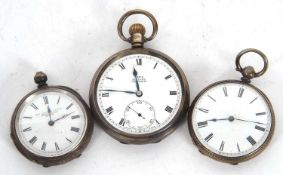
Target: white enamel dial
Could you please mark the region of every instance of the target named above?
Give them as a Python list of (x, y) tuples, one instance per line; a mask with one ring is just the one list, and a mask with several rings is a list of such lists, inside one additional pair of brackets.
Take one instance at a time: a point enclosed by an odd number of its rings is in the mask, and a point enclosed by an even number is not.
[[(107, 122), (118, 130), (132, 134), (146, 134), (154, 132), (166, 126), (169, 122), (173, 120), (180, 106), (182, 95), (182, 89), (180, 80), (177, 74), (171, 66), (160, 58), (143, 54), (136, 54), (132, 55), (126, 56), (109, 65), (104, 71), (98, 81), (97, 94), (97, 101), (100, 111)], [(143, 117), (138, 117), (137, 113), (141, 115)]]
[(31, 152), (39, 156), (46, 157), (54, 157), (63, 155), (75, 149), (79, 144), (85, 134), (87, 122), (86, 112), (83, 107), (83, 106), (75, 96), (68, 92), (63, 90), (54, 88), (55, 89), (48, 89), (40, 91), (27, 98), (18, 111), (15, 124), (17, 135), (22, 145)]
[(265, 141), (270, 132), (272, 120), (271, 113), (268, 103), (262, 95), (252, 87), (238, 82), (226, 82), (213, 86), (206, 91), (199, 97), (194, 106), (192, 114), (192, 126), (198, 140), (208, 149), (216, 154), (228, 157), (237, 157), (249, 154), (259, 148)]

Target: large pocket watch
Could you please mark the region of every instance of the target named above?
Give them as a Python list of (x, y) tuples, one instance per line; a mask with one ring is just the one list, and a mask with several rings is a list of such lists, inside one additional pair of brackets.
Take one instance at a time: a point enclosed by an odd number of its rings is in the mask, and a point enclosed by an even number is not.
[[(274, 131), (275, 123), (275, 118), (272, 106), (266, 95), (258, 88), (250, 84), (251, 79), (262, 75), (266, 72), (268, 65), (268, 61), (266, 57), (261, 51), (254, 49), (245, 49), (238, 54), (236, 58), (236, 70), (242, 73), (242, 77), (241, 81), (235, 80), (226, 80), (214, 83), (203, 90), (197, 96), (193, 102), (189, 114), (188, 123), (191, 136), (193, 140), (200, 152), (216, 160), (228, 163), (235, 164), (251, 159), (261, 153), (267, 146), (270, 141)], [(256, 72), (252, 66), (242, 67), (240, 63), (241, 56), (249, 52), (253, 52), (259, 54), (264, 63), (264, 67), (260, 72)]]
[[(185, 76), (183, 72), (176, 62), (168, 56), (158, 51), (143, 47), (144, 43), (153, 39), (157, 33), (158, 27), (156, 20), (153, 15), (146, 11), (142, 10), (132, 10), (124, 14), (121, 18), (118, 24), (118, 32), (121, 39), (132, 44), (132, 48), (121, 51), (108, 58), (99, 68), (93, 78), (90, 90), (90, 102), (91, 108), (100, 122), (105, 131), (120, 142), (125, 143), (139, 144), (159, 142), (163, 138), (172, 133), (186, 113), (189, 105), (189, 87)], [(145, 37), (145, 29), (143, 25), (138, 23), (131, 25), (129, 29), (130, 37), (126, 38), (122, 31), (123, 24), (127, 18), (134, 14), (142, 14), (146, 16), (151, 20), (153, 27), (153, 32), (150, 37)]]
[(38, 86), (38, 88), (28, 94), (20, 101), (15, 110), (11, 122), (11, 136), (18, 150), (28, 159), (46, 167), (61, 164), (69, 161), (80, 156), (82, 151), (87, 145), (91, 138), (93, 127), (93, 119), (87, 105), (79, 94), (75, 91), (67, 87), (61, 86), (50, 86), (46, 85), (47, 77), (43, 72), (37, 72), (34, 79)]

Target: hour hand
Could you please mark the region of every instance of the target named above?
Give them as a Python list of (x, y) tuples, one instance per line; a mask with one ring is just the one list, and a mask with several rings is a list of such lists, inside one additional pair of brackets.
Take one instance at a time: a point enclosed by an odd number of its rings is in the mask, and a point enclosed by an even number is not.
[(140, 88), (137, 76), (138, 74), (138, 73), (135, 68), (134, 66), (133, 73), (133, 74), (135, 78), (135, 80), (137, 91), (140, 91)]

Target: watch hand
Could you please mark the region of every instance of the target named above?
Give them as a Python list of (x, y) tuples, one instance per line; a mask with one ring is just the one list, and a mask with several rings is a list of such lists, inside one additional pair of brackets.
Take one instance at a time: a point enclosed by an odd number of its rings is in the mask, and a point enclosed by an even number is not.
[(137, 91), (140, 91), (140, 88), (137, 76), (138, 74), (138, 73), (135, 68), (134, 66), (133, 73), (133, 74), (135, 78), (135, 80)]
[(249, 122), (259, 124), (265, 124), (260, 122), (255, 121), (247, 120), (236, 118), (234, 119), (236, 120), (245, 122)]
[(135, 112), (137, 114), (139, 115), (137, 116), (144, 118), (142, 119), (146, 119), (141, 115), (143, 114), (139, 113), (135, 110), (129, 106), (128, 107), (128, 108)]
[(211, 121), (215, 122), (218, 121), (229, 120), (229, 118), (212, 118), (214, 119), (205, 120), (207, 121)]
[(47, 108), (49, 119), (49, 121), (52, 121), (51, 116), (52, 111), (51, 110), (48, 104)]
[(56, 122), (67, 117), (73, 113), (74, 113), (74, 111), (68, 114), (66, 114), (59, 118), (53, 121)]
[(104, 91), (113, 92), (122, 92), (130, 94), (136, 94), (136, 92), (132, 91), (122, 90), (108, 89), (100, 89), (100, 91)]

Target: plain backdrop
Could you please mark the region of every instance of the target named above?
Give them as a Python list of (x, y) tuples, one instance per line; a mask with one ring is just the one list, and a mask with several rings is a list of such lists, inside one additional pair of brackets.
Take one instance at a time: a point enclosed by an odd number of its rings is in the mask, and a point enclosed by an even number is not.
[[(283, 1), (279, 0), (206, 0), (145, 0), (141, 1), (129, 0), (0, 0), (0, 129), (0, 174), (14, 175), (76, 175), (80, 174), (89, 175), (123, 175), (127, 174), (136, 175), (161, 175), (208, 174), (227, 175), (234, 174), (281, 175), (283, 171), (283, 122), (282, 114), (283, 110), (283, 84), (282, 80), (283, 66)], [(235, 55), (244, 48), (253, 47), (259, 49), (267, 55), (270, 65), (266, 74), (259, 78), (252, 80), (253, 84), (265, 92), (273, 104), (276, 116), (276, 126), (274, 136), (269, 146), (261, 155), (249, 161), (235, 166), (218, 162), (200, 154), (192, 142), (185, 122), (171, 135), (158, 144), (140, 145), (127, 145), (121, 144), (109, 136), (96, 124), (91, 142), (80, 158), (63, 165), (49, 168), (45, 168), (29, 161), (18, 152), (10, 138), (10, 120), (14, 109), (20, 99), (27, 93), (36, 88), (33, 79), (34, 73), (39, 70), (47, 72), (49, 79), (48, 83), (54, 85), (65, 85), (77, 90), (87, 102), (90, 83), (93, 75), (99, 66), (106, 58), (119, 51), (131, 47), (119, 38), (116, 29), (119, 18), (127, 11), (136, 8), (140, 8), (150, 11), (157, 19), (159, 26), (158, 34), (154, 40), (146, 44), (146, 46), (163, 52), (169, 55), (182, 67), (189, 81), (191, 96), (191, 100), (206, 86), (216, 81), (227, 79), (240, 79), (240, 74), (235, 69)], [(145, 22), (148, 36), (152, 30), (149, 21), (139, 15), (128, 20), (125, 29), (125, 33), (131, 21)], [(253, 64), (258, 71), (262, 64), (256, 55), (247, 55), (247, 64)]]

